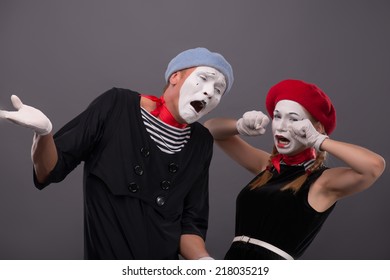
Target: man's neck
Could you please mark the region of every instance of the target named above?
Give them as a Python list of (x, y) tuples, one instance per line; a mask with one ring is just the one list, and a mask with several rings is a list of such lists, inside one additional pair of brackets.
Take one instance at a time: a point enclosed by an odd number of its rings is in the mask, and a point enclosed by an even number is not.
[[(141, 95), (141, 106), (145, 109), (150, 113), (164, 122), (170, 125), (180, 128), (184, 128), (188, 125), (186, 123), (182, 123), (178, 122), (174, 116), (169, 110), (166, 104), (164, 99), (164, 95), (159, 98), (153, 96)], [(145, 99), (149, 99), (149, 101), (147, 100), (142, 100)]]
[(140, 106), (145, 109), (145, 110), (149, 112), (153, 111), (156, 107), (156, 103), (150, 99), (149, 99), (145, 97), (141, 96), (140, 102)]

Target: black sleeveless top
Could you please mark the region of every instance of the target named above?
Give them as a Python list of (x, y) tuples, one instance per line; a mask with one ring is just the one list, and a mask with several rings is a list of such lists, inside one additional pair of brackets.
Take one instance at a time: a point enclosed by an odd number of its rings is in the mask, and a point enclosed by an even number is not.
[[(291, 190), (281, 190), (285, 185), (306, 172), (304, 166), (289, 166), (281, 163), (280, 174), (275, 171), (270, 181), (264, 186), (251, 190), (250, 183), (239, 193), (236, 203), (236, 219), (235, 236), (239, 236), (243, 235), (267, 242), (290, 254), (294, 259), (299, 258), (304, 252), (318, 233), (328, 216), (334, 208), (335, 204), (323, 212), (318, 212), (311, 207), (308, 202), (308, 192), (312, 184), (327, 168), (323, 167), (311, 174), (298, 192), (294, 194)], [(280, 259), (279, 256), (259, 246), (248, 243), (238, 242), (234, 242), (224, 259)], [(263, 173), (259, 173), (252, 181), (256, 180)]]

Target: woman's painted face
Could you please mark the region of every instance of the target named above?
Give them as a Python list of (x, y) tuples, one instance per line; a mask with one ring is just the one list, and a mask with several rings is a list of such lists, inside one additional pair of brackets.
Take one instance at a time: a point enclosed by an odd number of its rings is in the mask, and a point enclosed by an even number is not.
[(293, 122), (298, 121), (305, 119), (310, 119), (310, 116), (306, 109), (298, 103), (290, 100), (280, 100), (276, 105), (274, 111), (274, 117), (272, 121), (272, 129), (274, 138), (274, 142), (277, 149), (280, 154), (293, 155), (303, 151), (306, 147), (296, 139), (292, 137), (288, 128)]
[(189, 124), (195, 122), (215, 108), (219, 103), (223, 94), (226, 89), (226, 83), (225, 78), (221, 72), (213, 68), (204, 66), (200, 66), (195, 69), (186, 79), (180, 89), (179, 104), (179, 113), (181, 118)]

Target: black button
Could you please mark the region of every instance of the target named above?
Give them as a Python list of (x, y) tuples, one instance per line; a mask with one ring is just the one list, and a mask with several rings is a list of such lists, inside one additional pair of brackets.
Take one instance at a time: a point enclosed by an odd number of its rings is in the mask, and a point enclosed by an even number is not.
[(156, 198), (156, 202), (158, 206), (163, 206), (165, 203), (165, 198), (161, 196), (159, 196)]
[(178, 168), (179, 168), (177, 164), (175, 163), (170, 163), (168, 166), (168, 168), (169, 172), (173, 173), (177, 172)]
[(132, 193), (136, 193), (139, 189), (139, 188), (138, 184), (137, 184), (133, 182), (129, 184), (128, 188)]
[(150, 152), (148, 148), (144, 147), (142, 149), (141, 147), (141, 151), (140, 149), (142, 155), (145, 157), (148, 157), (150, 154)]
[(134, 167), (134, 172), (138, 175), (143, 175), (143, 171), (144, 172), (141, 166), (137, 165), (135, 166)]
[(171, 184), (171, 182), (166, 180), (162, 181), (161, 180), (160, 185), (163, 190), (168, 190), (170, 188)]

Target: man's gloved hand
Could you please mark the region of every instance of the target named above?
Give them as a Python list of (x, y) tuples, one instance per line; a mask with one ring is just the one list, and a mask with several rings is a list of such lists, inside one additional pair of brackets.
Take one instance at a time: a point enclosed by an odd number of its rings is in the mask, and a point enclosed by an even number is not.
[(215, 259), (209, 256), (205, 256), (207, 257), (202, 257), (197, 260), (215, 260)]
[(263, 113), (260, 111), (249, 111), (245, 113), (244, 113), (243, 117), (238, 120), (236, 124), (237, 131), (238, 131), (240, 135), (253, 136), (260, 135), (264, 134), (266, 130), (266, 126), (267, 126), (269, 122), (269, 118)]
[(303, 120), (294, 122), (289, 126), (289, 130), (291, 134), (292, 138), (293, 137), (298, 141), (307, 147), (313, 147), (318, 151), (320, 151), (320, 147), (322, 143), (328, 136), (320, 133), (316, 130), (312, 123), (309, 119), (305, 119)]
[(15, 95), (11, 95), (11, 100), (14, 107), (17, 111), (11, 111), (13, 112), (8, 111), (0, 110), (0, 118), (7, 119), (19, 125), (33, 129), (37, 134), (42, 135), (46, 135), (50, 133), (52, 129), (52, 124), (50, 120), (39, 110), (33, 107), (23, 104), (21, 100)]

